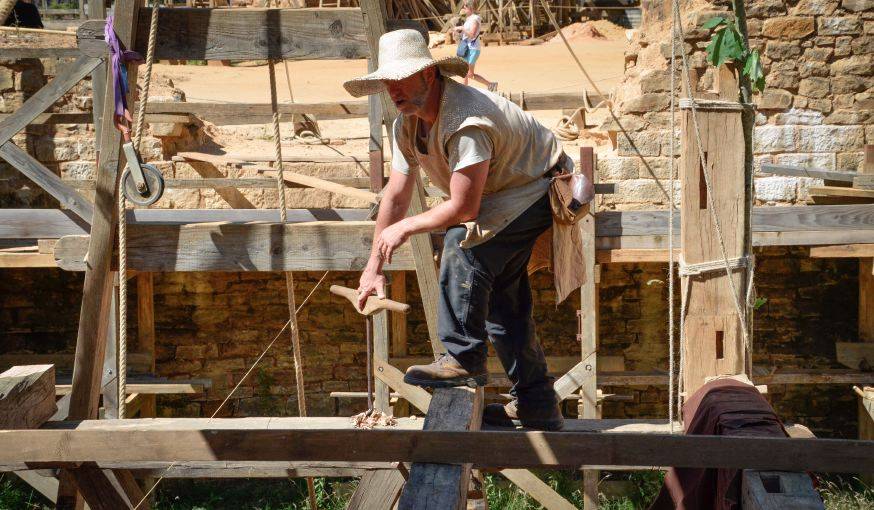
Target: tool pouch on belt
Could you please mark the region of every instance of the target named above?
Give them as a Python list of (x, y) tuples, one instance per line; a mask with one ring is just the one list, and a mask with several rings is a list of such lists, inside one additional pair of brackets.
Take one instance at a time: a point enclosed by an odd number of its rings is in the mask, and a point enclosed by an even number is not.
[(589, 200), (585, 192), (585, 179), (582, 174), (569, 172), (565, 153), (562, 156), (557, 164), (549, 170), (546, 176), (550, 178), (549, 197), (554, 220), (559, 223), (569, 225), (574, 224), (581, 220), (589, 211)]

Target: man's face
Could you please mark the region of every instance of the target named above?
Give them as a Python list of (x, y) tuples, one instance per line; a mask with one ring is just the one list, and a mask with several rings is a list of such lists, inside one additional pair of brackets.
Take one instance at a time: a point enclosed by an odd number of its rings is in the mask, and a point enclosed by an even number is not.
[(406, 115), (413, 115), (419, 112), (424, 107), (427, 100), (429, 90), (434, 85), (434, 68), (432, 67), (401, 80), (383, 80), (383, 81), (392, 100), (400, 112)]

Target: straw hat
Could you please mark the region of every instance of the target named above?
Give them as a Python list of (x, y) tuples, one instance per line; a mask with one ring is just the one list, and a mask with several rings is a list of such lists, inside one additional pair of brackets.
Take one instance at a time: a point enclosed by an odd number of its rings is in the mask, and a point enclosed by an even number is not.
[(410, 29), (402, 29), (386, 33), (379, 40), (379, 65), (376, 71), (367, 75), (347, 81), (342, 85), (354, 97), (376, 94), (381, 92), (386, 88), (381, 80), (400, 80), (408, 77), (429, 67), (436, 65), (444, 76), (463, 76), (467, 73), (468, 65), (464, 60), (456, 56), (447, 57), (437, 60), (432, 57), (427, 47), (427, 43), (422, 35), (418, 31)]

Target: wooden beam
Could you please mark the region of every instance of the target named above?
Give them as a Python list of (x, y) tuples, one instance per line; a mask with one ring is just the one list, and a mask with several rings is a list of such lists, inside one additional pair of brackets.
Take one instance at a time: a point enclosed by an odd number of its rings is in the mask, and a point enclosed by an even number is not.
[[(367, 57), (368, 52), (360, 9), (342, 8), (326, 10), (314, 9), (248, 9), (242, 10), (193, 8), (174, 8), (160, 10), (155, 58), (159, 60), (229, 60), (233, 61), (271, 59), (298, 60), (329, 59), (359, 59)], [(79, 48), (85, 54), (98, 55), (105, 51), (102, 20), (90, 20), (80, 26), (77, 33)], [(145, 8), (136, 31), (136, 42), (133, 49), (145, 56), (149, 30), (150, 10)]]
[(846, 187), (828, 186), (812, 186), (808, 188), (808, 194), (817, 202), (820, 197), (827, 199), (829, 198), (844, 199), (846, 203), (869, 203), (874, 201), (874, 190), (868, 189), (859, 189)]
[[(309, 461), (473, 463), (480, 467), (519, 468), (580, 467), (586, 465), (708, 467), (847, 472), (874, 471), (874, 442), (853, 440), (690, 436), (631, 433), (499, 431), (426, 431), (405, 429), (401, 426), (388, 430), (352, 430), (348, 419), (338, 418), (339, 429), (285, 428), (275, 419), (257, 419), (199, 420), (183, 428), (178, 423), (162, 430), (155, 429), (162, 420), (100, 420), (81, 430), (22, 430), (0, 431), (0, 466), (26, 464), (45, 466), (76, 462), (112, 462), (124, 467), (132, 467), (136, 462), (237, 461)], [(124, 444), (125, 448), (98, 448), (107, 444)]]
[[(224, 224), (193, 224), (182, 226), (146, 226), (134, 224), (128, 226), (128, 269), (145, 272), (202, 271), (265, 271), (328, 270), (361, 271), (366, 264), (372, 240), (373, 222), (320, 222), (288, 224), (254, 224), (246, 225)], [(82, 270), (86, 268), (85, 260), (87, 236), (68, 236), (59, 240), (55, 248), (55, 257), (61, 267), (68, 270)], [(408, 245), (404, 245), (395, 253), (391, 264), (386, 265), (386, 270), (409, 269), (413, 266)]]
[(74, 58), (81, 57), (81, 53), (78, 48), (72, 47), (42, 48), (33, 48), (20, 47), (16, 48), (3, 48), (4, 58), (12, 60), (38, 58)]
[(854, 178), (857, 174), (856, 172), (840, 171), (834, 171), (810, 167), (804, 167), (784, 165), (762, 164), (760, 169), (764, 173), (768, 173), (776, 175), (791, 176), (808, 177), (834, 181), (852, 183)]
[(47, 169), (38, 161), (12, 142), (8, 141), (0, 145), (0, 156), (50, 195), (59, 201), (61, 206), (72, 211), (85, 221), (91, 221), (94, 212), (94, 208), (91, 202), (75, 190), (64, 183), (58, 176)]
[[(471, 463), (448, 464), (444, 463), (414, 462), (411, 467), (408, 481), (405, 486), (398, 505), (398, 510), (466, 510)], [(481, 425), (483, 404), (483, 388), (454, 387), (456, 388), (435, 388), (422, 429), (426, 432), (465, 431), (477, 431)]]
[(347, 510), (373, 510), (394, 508), (406, 480), (399, 469), (391, 470), (375, 470), (364, 473), (347, 506)]
[(31, 253), (8, 253), (0, 252), (0, 268), (40, 268), (57, 267), (53, 254)]
[[(874, 369), (874, 342), (836, 342), (836, 355), (838, 362), (849, 368), (858, 370), (867, 371)], [(864, 320), (860, 318), (860, 321)]]
[(850, 244), (846, 245), (820, 246), (810, 248), (809, 252), (810, 258), (863, 258), (874, 257), (874, 244)]
[(55, 374), (53, 365), (29, 365), (12, 367), (0, 374), (0, 429), (31, 428), (37, 428), (52, 417), (56, 410), (54, 391), (54, 382)]
[[(97, 143), (99, 156), (94, 210), (88, 246), (88, 266), (85, 275), (77, 338), (72, 386), (68, 416), (74, 419), (94, 419), (97, 415), (97, 403), (101, 387), (101, 368), (106, 348), (113, 283), (110, 262), (113, 250), (114, 230), (113, 214), (116, 207), (115, 195), (119, 173), (121, 134), (114, 126), (115, 84), (107, 80), (103, 104), (94, 106), (102, 109), (101, 137)], [(87, 487), (94, 487), (99, 491), (106, 489), (110, 481), (101, 471), (68, 470), (61, 473), (56, 509), (72, 509), (81, 505), (75, 486), (78, 486), (89, 505), (96, 510), (103, 501), (112, 504), (117, 493), (94, 497)], [(132, 47), (139, 0), (119, 0), (114, 7), (114, 29), (122, 46)], [(128, 75), (136, 90), (136, 64), (128, 64)]]
[(538, 502), (541, 506), (547, 510), (575, 510), (575, 506), (562, 497), (548, 485), (530, 471), (522, 469), (504, 469), (499, 472), (510, 481), (522, 489), (532, 498)]
[[(408, 353), (407, 341), (408, 343), (407, 315), (399, 312), (393, 312), (390, 314), (391, 328), (391, 356), (396, 357), (406, 356)], [(391, 299), (404, 303), (407, 301), (406, 284), (406, 272), (398, 271), (391, 275), (390, 292)]]
[(822, 499), (814, 487), (810, 475), (806, 473), (792, 472), (743, 470), (741, 478), (742, 506), (743, 510), (777, 510), (789, 508), (800, 510), (825, 510)]
[[(126, 385), (126, 390), (128, 394), (139, 394), (145, 396), (150, 396), (168, 394), (197, 394), (203, 392), (203, 386), (192, 383), (176, 383), (169, 381), (170, 382), (150, 383), (132, 383)], [(71, 385), (67, 384), (59, 384), (55, 386), (54, 393), (59, 396), (69, 394), (71, 390)]]
[[(859, 397), (858, 406), (858, 415), (859, 421), (858, 436), (860, 440), (874, 441), (874, 387), (866, 387), (862, 388), (856, 388)], [(874, 472), (861, 473), (862, 480), (870, 486), (874, 484)]]
[[(151, 358), (149, 373), (155, 373), (155, 344), (154, 299), (154, 284), (153, 273), (139, 273), (137, 277), (137, 321), (138, 326), (137, 349)], [(150, 395), (141, 397), (142, 403), (140, 407), (142, 417), (156, 417), (156, 396)]]
[[(346, 186), (324, 179), (312, 176), (309, 176), (286, 170), (283, 174), (285, 180), (300, 185), (350, 197), (374, 204), (378, 203), (377, 194), (373, 192), (354, 188)], [(260, 168), (259, 171), (272, 175), (276, 173), (276, 169), (269, 168)]]

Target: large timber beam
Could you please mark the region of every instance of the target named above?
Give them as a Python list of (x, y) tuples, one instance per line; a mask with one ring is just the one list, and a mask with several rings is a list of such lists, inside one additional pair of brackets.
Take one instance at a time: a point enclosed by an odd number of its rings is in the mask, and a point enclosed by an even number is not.
[(54, 385), (55, 373), (53, 365), (30, 365), (13, 367), (0, 374), (0, 429), (37, 428), (49, 419), (56, 412)]
[[(326, 59), (355, 59), (366, 58), (368, 53), (361, 13), (358, 8), (316, 9), (245, 9), (241, 10), (189, 8), (161, 9), (159, 16), (155, 59), (242, 60), (276, 59), (295, 60)], [(89, 55), (101, 55), (105, 48), (103, 37), (104, 20), (91, 20), (80, 26), (77, 35), (80, 50)], [(145, 56), (149, 31), (150, 10), (144, 9), (145, 13), (139, 19), (133, 48)]]
[[(78, 430), (26, 430), (0, 431), (0, 466), (18, 466), (23, 463), (35, 467), (82, 462), (110, 463), (131, 468), (140, 462), (235, 461), (309, 461), (472, 463), (476, 466), (498, 468), (577, 468), (588, 465), (641, 466), (648, 465), (699, 468), (737, 468), (832, 472), (874, 472), (874, 441), (822, 439), (757, 438), (627, 433), (500, 431), (427, 431), (398, 428), (368, 430), (352, 429), (346, 418), (344, 428), (316, 429), (311, 427), (285, 428), (275, 418), (184, 420), (172, 427), (160, 429), (150, 424), (161, 420), (101, 420), (89, 430), (90, 423), (84, 422)], [(105, 448), (104, 445), (124, 445), (124, 448)]]

